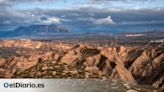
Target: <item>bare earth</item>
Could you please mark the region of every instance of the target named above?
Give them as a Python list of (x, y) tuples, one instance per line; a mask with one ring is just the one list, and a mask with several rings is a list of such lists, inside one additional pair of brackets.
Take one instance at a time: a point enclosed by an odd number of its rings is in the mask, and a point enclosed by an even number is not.
[[(154, 44), (149, 43), (142, 45), (129, 45), (124, 45), (105, 46), (97, 45), (101, 43), (95, 43), (96, 45), (93, 45), (89, 43), (85, 44), (79, 42), (75, 42), (78, 44), (73, 44), (65, 42), (47, 41), (41, 41), (33, 40), (24, 39), (20, 40), (0, 40), (0, 77), (3, 78), (46, 78), (83, 79), (96, 79), (111, 80), (115, 79), (120, 80), (123, 86), (128, 90), (132, 88), (137, 91), (143, 91), (149, 92), (153, 90), (157, 90), (160, 91), (164, 90), (164, 43), (160, 42), (161, 43), (152, 43)], [(134, 86), (127, 87), (126, 83), (131, 84)], [(145, 86), (139, 86), (143, 84)]]

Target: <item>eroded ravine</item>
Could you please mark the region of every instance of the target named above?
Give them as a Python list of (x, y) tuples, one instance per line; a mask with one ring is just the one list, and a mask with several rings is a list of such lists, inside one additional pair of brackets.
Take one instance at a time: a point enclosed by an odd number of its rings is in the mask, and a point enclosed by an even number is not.
[(28, 40), (5, 40), (0, 41), (1, 45), (0, 46), (1, 50), (0, 54), (0, 77), (3, 78), (75, 78), (82, 79), (86, 78), (86, 79), (90, 78), (111, 79), (120, 79), (125, 82), (133, 84), (142, 84), (151, 85), (159, 89), (164, 89), (164, 48), (163, 44), (156, 46), (157, 47), (146, 45), (148, 46), (127, 46), (105, 47), (99, 47), (89, 46), (81, 44), (79, 45), (73, 46), (66, 44), (57, 44), (54, 42), (44, 42)]

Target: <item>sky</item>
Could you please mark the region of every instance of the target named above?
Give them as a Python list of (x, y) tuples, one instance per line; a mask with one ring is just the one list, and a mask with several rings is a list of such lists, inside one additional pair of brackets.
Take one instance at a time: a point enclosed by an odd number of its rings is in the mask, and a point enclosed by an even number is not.
[[(78, 8), (88, 7), (101, 8), (113, 8), (130, 9), (134, 9), (151, 8), (163, 8), (164, 1), (162, 0), (28, 0), (30, 1), (26, 0), (12, 0), (14, 1), (18, 1), (14, 3), (13, 4), (14, 8), (17, 9), (30, 9), (34, 8), (51, 9), (74, 9), (75, 7)], [(2, 0), (0, 1), (4, 1), (6, 0)]]
[(142, 29), (143, 30), (150, 30), (154, 29), (163, 30), (164, 22), (164, 0), (0, 0), (0, 31), (9, 30), (11, 30), (15, 28), (20, 26), (24, 26), (36, 24), (42, 24), (46, 25), (53, 24), (62, 25), (67, 27), (72, 30), (77, 31), (83, 31), (82, 29), (86, 29), (85, 31), (96, 31), (94, 32), (101, 31), (99, 32), (107, 31), (111, 32), (111, 30), (118, 31), (123, 31), (124, 27), (126, 30), (130, 30), (134, 31)]

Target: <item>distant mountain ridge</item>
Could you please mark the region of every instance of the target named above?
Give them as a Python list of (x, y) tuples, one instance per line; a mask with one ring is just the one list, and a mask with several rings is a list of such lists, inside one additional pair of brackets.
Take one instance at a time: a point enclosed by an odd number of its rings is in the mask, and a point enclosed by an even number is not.
[(46, 33), (50, 33), (48, 32), (53, 33), (66, 33), (70, 31), (67, 29), (67, 28), (55, 25), (32, 25), (28, 27), (19, 27), (16, 29), (14, 30), (20, 32), (34, 33), (41, 32)]
[(70, 31), (65, 27), (57, 25), (31, 25), (27, 27), (21, 26), (12, 31), (10, 31), (4, 32), (6, 31), (0, 32), (0, 38), (7, 37), (15, 37), (24, 35), (25, 36), (38, 35), (42, 35), (40, 34), (44, 35), (45, 33), (45, 35), (49, 34), (60, 33), (69, 33)]

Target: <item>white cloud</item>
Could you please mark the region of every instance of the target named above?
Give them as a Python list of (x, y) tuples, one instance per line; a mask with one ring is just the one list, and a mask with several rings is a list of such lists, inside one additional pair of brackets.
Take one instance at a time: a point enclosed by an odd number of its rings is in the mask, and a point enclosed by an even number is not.
[(98, 24), (114, 24), (116, 23), (112, 20), (111, 16), (109, 16), (105, 18), (95, 19), (93, 22), (93, 23)]
[(102, 18), (96, 19), (91, 17), (87, 18), (79, 18), (76, 20), (85, 21), (89, 21), (93, 23), (94, 24), (99, 24), (97, 25), (102, 24), (114, 24), (116, 23), (112, 20), (111, 16), (107, 16), (106, 18)]
[(47, 24), (51, 24), (55, 23), (60, 24), (61, 23), (61, 19), (56, 17), (51, 17), (47, 18), (47, 20), (43, 20), (42, 23)]
[(46, 24), (61, 24), (63, 22), (72, 22), (72, 20), (68, 19), (61, 18), (55, 17), (49, 17), (45, 20), (41, 20), (40, 19), (41, 23)]

